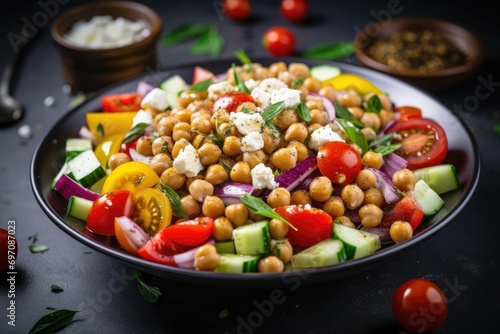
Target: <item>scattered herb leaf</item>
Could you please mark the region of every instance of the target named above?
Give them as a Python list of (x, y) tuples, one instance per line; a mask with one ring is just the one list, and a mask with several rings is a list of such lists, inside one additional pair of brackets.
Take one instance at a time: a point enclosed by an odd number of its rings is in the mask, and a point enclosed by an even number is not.
[(355, 50), (355, 46), (353, 42), (342, 42), (338, 43), (329, 43), (319, 44), (308, 49), (303, 52), (302, 56), (306, 58), (310, 58), (328, 60), (333, 60), (341, 58), (346, 58), (352, 55)]
[(55, 285), (51, 285), (51, 291), (57, 293), (57, 292), (61, 292), (64, 291), (63, 288), (59, 287), (61, 286)]
[(143, 134), (145, 129), (151, 124), (145, 123), (138, 123), (130, 130), (125, 135), (122, 144), (126, 144), (132, 141)]
[(273, 210), (269, 205), (259, 198), (251, 195), (247, 193), (244, 193), (241, 198), (242, 203), (251, 211), (254, 213), (264, 216), (268, 218), (273, 218), (278, 219), (283, 222), (287, 224), (291, 228), (297, 231), (297, 228), (295, 227), (280, 215)]
[(248, 56), (243, 49), (240, 49), (234, 52), (234, 53), (238, 60), (243, 64), (252, 64), (252, 62), (250, 58)]
[(205, 31), (201, 32), (198, 38), (195, 42), (191, 49), (191, 52), (196, 55), (209, 55), (213, 57), (219, 56), (221, 52), (224, 45), (224, 40), (223, 36), (219, 32), (217, 26), (211, 24)]
[(104, 137), (105, 133), (104, 132), (104, 128), (102, 124), (103, 123), (99, 123), (97, 126), (97, 132), (100, 138), (101, 136), (101, 138)]
[(366, 103), (366, 111), (371, 112), (378, 114), (379, 114), (381, 110), (383, 107), (379, 97), (376, 95), (372, 95), (368, 100)]
[(262, 118), (263, 118), (265, 123), (271, 122), (274, 118), (280, 114), (285, 108), (285, 104), (284, 101), (280, 101), (268, 106), (262, 114)]
[(233, 63), (231, 66), (233, 71), (234, 79), (237, 86), (241, 92), (246, 92), (244, 93), (250, 94), (250, 90), (246, 86), (244, 82), (241, 78), (239, 74), (236, 69), (236, 65)]
[(497, 123), (493, 125), (493, 130), (496, 134), (500, 136), (500, 123)]
[(169, 147), (169, 143), (166, 141), (162, 144), (161, 149), (161, 153), (166, 153), (171, 154)]
[(170, 31), (165, 37), (162, 42), (163, 45), (167, 46), (188, 40), (189, 39), (197, 37), (204, 31), (208, 28), (204, 25), (200, 24), (181, 24)]
[(49, 248), (49, 247), (44, 245), (40, 245), (32, 243), (28, 245), (29, 249), (31, 253), (42, 253), (50, 249)]
[(219, 318), (225, 318), (229, 315), (229, 311), (226, 309), (222, 310), (219, 314)]
[(346, 120), (350, 122), (354, 125), (361, 128), (365, 125), (355, 117), (347, 108), (342, 105), (338, 103), (335, 103), (335, 110), (338, 117)]
[(66, 327), (72, 322), (74, 317), (78, 311), (64, 309), (60, 309), (46, 315), (40, 318), (30, 330), (29, 334), (43, 334), (54, 333)]
[(298, 114), (301, 119), (307, 122), (311, 120), (310, 110), (309, 109), (307, 105), (303, 102), (302, 102), (298, 105), (297, 110)]
[(162, 294), (158, 287), (149, 285), (145, 282), (142, 280), (141, 275), (142, 276), (140, 272), (134, 269), (131, 271), (133, 271), (134, 279), (136, 280), (138, 289), (140, 293), (145, 299), (151, 303), (153, 303), (157, 302), (159, 298)]
[(212, 79), (210, 78), (207, 79), (202, 81), (200, 81), (190, 87), (190, 91), (200, 92), (204, 92), (208, 90), (208, 88), (212, 83)]
[(399, 149), (402, 145), (401, 143), (399, 144), (385, 145), (379, 146), (373, 149), (374, 152), (382, 154), (384, 156), (389, 154)]
[(369, 148), (373, 148), (379, 146), (385, 145), (389, 145), (392, 141), (393, 137), (394, 137), (395, 133), (390, 133), (380, 137), (379, 137), (374, 140), (369, 144)]
[(161, 183), (158, 183), (159, 189), (168, 197), (172, 210), (173, 214), (179, 217), (187, 219), (189, 218), (188, 216), (183, 209), (180, 196), (178, 195), (176, 191), (169, 187)]
[(336, 118), (336, 120), (340, 125), (348, 136), (351, 141), (352, 142), (361, 148), (363, 154), (367, 152), (368, 150), (368, 144), (366, 138), (363, 133), (356, 128), (352, 126), (350, 122), (344, 119), (340, 118)]
[(297, 78), (293, 80), (291, 84), (291, 87), (294, 88), (300, 87), (304, 82), (304, 78)]

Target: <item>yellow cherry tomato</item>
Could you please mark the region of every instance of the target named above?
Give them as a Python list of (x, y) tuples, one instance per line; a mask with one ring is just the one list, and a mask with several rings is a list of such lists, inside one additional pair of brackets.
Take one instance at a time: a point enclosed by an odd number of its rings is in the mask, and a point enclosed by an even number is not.
[(168, 198), (162, 191), (156, 188), (146, 188), (136, 192), (133, 198), (134, 206), (134, 212), (132, 218), (148, 235), (153, 236), (162, 229), (170, 225), (172, 218), (172, 209)]
[(114, 190), (121, 189), (128, 190), (134, 193), (145, 188), (151, 188), (159, 182), (159, 177), (150, 165), (139, 161), (131, 161), (120, 165), (111, 172), (106, 179), (102, 187), (102, 193), (106, 193)]
[(96, 138), (107, 138), (113, 135), (118, 134), (122, 134), (126, 133), (131, 129), (133, 120), (137, 112), (92, 112), (86, 114), (86, 120), (88, 129), (92, 132)]
[(362, 95), (365, 95), (369, 93), (373, 92), (377, 94), (386, 94), (368, 80), (360, 76), (354, 74), (348, 73), (342, 73), (335, 77), (326, 80), (321, 83), (325, 85), (331, 84), (330, 85), (337, 90), (344, 90), (352, 88)]
[(102, 167), (105, 169), (107, 168), (109, 157), (113, 154), (119, 152), (120, 146), (124, 138), (124, 134), (115, 134), (99, 142), (94, 151), (94, 152)]

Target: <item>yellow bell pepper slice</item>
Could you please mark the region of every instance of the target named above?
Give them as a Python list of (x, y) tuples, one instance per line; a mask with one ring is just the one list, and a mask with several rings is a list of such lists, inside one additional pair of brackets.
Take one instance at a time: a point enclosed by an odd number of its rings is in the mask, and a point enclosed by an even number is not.
[[(105, 139), (117, 134), (124, 134), (128, 132), (131, 128), (133, 119), (138, 112), (92, 112), (86, 114), (86, 120), (88, 129), (92, 132), (96, 138)], [(101, 138), (98, 129), (100, 123), (102, 127), (103, 135)]]
[(120, 147), (124, 137), (125, 133), (118, 134), (112, 135), (100, 141), (94, 150), (94, 152), (102, 167), (106, 170), (108, 162), (110, 156), (115, 153), (119, 152)]
[(386, 93), (382, 91), (372, 83), (368, 80), (360, 76), (350, 73), (342, 73), (335, 77), (326, 80), (321, 83), (324, 85), (330, 85), (337, 90), (344, 90), (352, 88), (361, 95), (365, 95), (369, 93), (373, 92), (377, 94), (381, 94), (386, 95)]

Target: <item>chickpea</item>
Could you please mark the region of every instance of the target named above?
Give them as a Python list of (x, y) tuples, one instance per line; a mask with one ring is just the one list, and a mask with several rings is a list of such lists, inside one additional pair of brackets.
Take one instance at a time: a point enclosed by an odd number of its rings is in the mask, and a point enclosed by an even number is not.
[(345, 206), (343, 201), (341, 197), (337, 196), (333, 196), (328, 199), (327, 199), (323, 205), (322, 209), (334, 218), (344, 215), (345, 211)]
[(359, 120), (360, 120), (364, 113), (365, 113), (364, 110), (358, 107), (351, 107), (347, 109), (353, 114), (353, 116)]
[(293, 146), (289, 147), (291, 146), (279, 149), (271, 155), (271, 162), (275, 167), (285, 171), (291, 169), (295, 167), (297, 162), (297, 149)]
[(180, 120), (170, 115), (167, 116), (163, 117), (162, 117), (157, 124), (157, 128), (159, 136), (171, 136), (173, 131), (174, 125), (180, 122)]
[(362, 159), (362, 163), (366, 166), (372, 167), (376, 169), (380, 169), (382, 166), (384, 162), (383, 157), (381, 153), (377, 153), (373, 151), (370, 150), (363, 155)]
[(193, 177), (186, 177), (185, 185), (188, 190), (189, 188), (193, 181), (198, 180), (205, 180), (204, 176), (201, 174), (199, 174)]
[(225, 205), (223, 201), (218, 197), (214, 196), (206, 196), (203, 201), (202, 206), (202, 211), (203, 215), (212, 218), (216, 219), (214, 218), (222, 217), (224, 214), (225, 209)]
[(373, 127), (378, 131), (379, 128), (380, 130), (381, 122), (380, 118), (376, 113), (370, 112), (364, 112), (360, 120), (365, 126), (369, 127)]
[(361, 107), (362, 103), (362, 99), (361, 98), (356, 92), (352, 92), (348, 91), (338, 97), (338, 101), (344, 106), (348, 108), (351, 107)]
[(251, 169), (257, 165), (261, 163), (265, 163), (267, 159), (267, 155), (261, 150), (257, 150), (257, 151), (243, 153), (243, 161), (247, 163)]
[(288, 67), (288, 72), (298, 78), (305, 78), (309, 77), (310, 70), (308, 65), (307, 65), (303, 63), (290, 63)]
[(208, 166), (216, 163), (219, 159), (222, 154), (221, 150), (216, 144), (211, 142), (208, 142), (204, 144), (197, 150), (200, 161), (204, 166)]
[(195, 149), (196, 148), (197, 150), (206, 143), (211, 141), (210, 140), (206, 135), (201, 134), (197, 134), (191, 142), (191, 143)]
[(193, 197), (193, 198), (199, 202), (203, 202), (206, 196), (212, 196), (214, 191), (214, 186), (210, 183), (204, 180), (196, 179), (189, 185), (188, 190), (189, 188), (189, 192)]
[(329, 120), (329, 116), (327, 112), (319, 109), (311, 109), (310, 112), (311, 119), (309, 122), (310, 124), (315, 123), (317, 123), (323, 125), (323, 126), (327, 124)]
[(408, 222), (402, 221), (397, 221), (392, 223), (389, 231), (390, 233), (391, 239), (396, 243), (400, 243), (411, 238), (413, 235), (413, 230), (411, 226)]
[(156, 155), (151, 159), (150, 164), (150, 165), (154, 171), (159, 175), (157, 176), (161, 176), (163, 172), (167, 169), (171, 167), (173, 162), (169, 155), (165, 153), (161, 153)]
[(201, 96), (199, 92), (191, 91), (188, 90), (181, 93), (178, 100), (178, 105), (182, 107), (182, 108), (186, 108), (189, 104), (193, 102), (201, 99)]
[(406, 168), (401, 170), (397, 171), (393, 174), (392, 180), (394, 184), (399, 190), (404, 191), (413, 191), (416, 183), (416, 179), (414, 173), (410, 170)]
[(271, 133), (270, 129), (266, 127), (263, 131), (262, 133), (262, 137), (264, 144), (263, 148), (262, 149), (266, 154), (270, 154), (276, 150), (278, 148), (279, 148), (282, 142), (280, 137), (276, 137)]
[(183, 150), (186, 146), (191, 145), (189, 141), (187, 139), (183, 138), (174, 143), (171, 153), (172, 157), (173, 158), (175, 159), (177, 157), (181, 150)]
[(274, 63), (269, 66), (269, 70), (271, 73), (273, 77), (277, 77), (280, 72), (283, 72), (287, 70), (287, 66), (285, 62), (281, 61)]
[(257, 107), (255, 103), (251, 102), (242, 102), (236, 109), (236, 111), (239, 112), (244, 111), (245, 109), (250, 111), (257, 112)]
[(187, 139), (185, 140), (191, 141), (193, 137), (193, 134), (191, 130), (191, 125), (187, 122), (180, 122), (176, 124), (175, 124), (173, 129), (172, 136), (173, 140), (177, 142), (178, 141), (182, 138)]
[(255, 80), (261, 80), (272, 77), (272, 73), (271, 72), (268, 68), (264, 67), (257, 67), (255, 68), (255, 72), (254, 74)]
[(317, 79), (315, 78), (309, 77), (305, 79), (303, 85), (311, 92), (318, 93), (322, 87), (322, 83)]
[(355, 182), (362, 190), (366, 190), (375, 186), (377, 180), (375, 175), (372, 171), (367, 169), (363, 169), (357, 174)]
[[(350, 143), (349, 145), (361, 156), (363, 152), (362, 151), (362, 150), (358, 145), (354, 143)], [(342, 137), (344, 137), (343, 135)]]
[(375, 188), (371, 188), (367, 190), (366, 189), (363, 204), (374, 204), (380, 207), (382, 206), (385, 200), (383, 194), (379, 189)]
[(289, 230), (289, 225), (278, 219), (274, 218), (269, 221), (269, 226), (270, 234), (272, 239), (280, 239), (285, 238)]
[(237, 227), (242, 225), (247, 221), (248, 217), (248, 213), (249, 213), (247, 208), (244, 204), (240, 203), (236, 204), (231, 204), (225, 207), (225, 215), (231, 222), (234, 227)]
[(162, 118), (163, 118), (170, 115), (170, 112), (164, 111), (165, 112), (160, 112), (156, 114), (154, 118), (153, 117), (154, 124), (158, 125), (158, 124)]
[(312, 200), (307, 190), (296, 190), (298, 191), (294, 191), (291, 195), (291, 205), (301, 205), (312, 204)]
[(111, 170), (113, 170), (122, 164), (127, 162), (131, 161), (130, 157), (126, 154), (121, 152), (119, 152), (111, 155), (108, 160), (108, 165)]
[(230, 157), (232, 157), (242, 153), (241, 148), (241, 139), (238, 137), (234, 136), (230, 135), (232, 136), (228, 136), (225, 138), (222, 150), (224, 154)]
[(270, 273), (283, 272), (284, 268), (284, 263), (277, 257), (273, 255), (271, 255), (259, 260), (258, 265), (258, 272), (266, 273)]
[(288, 86), (290, 87), (295, 79), (297, 78), (291, 74), (287, 71), (286, 71), (278, 73), (277, 78), (282, 81)]
[(219, 217), (214, 220), (213, 230), (212, 231), (212, 235), (216, 241), (224, 241), (231, 240), (232, 238), (233, 226), (229, 219), (225, 217)]
[(346, 207), (351, 210), (356, 208), (360, 206), (362, 203), (364, 199), (364, 193), (359, 186), (355, 185), (356, 184), (351, 184), (343, 187), (341, 191), (341, 197), (344, 202)]
[(174, 110), (173, 116), (179, 119), (181, 123), (190, 123), (192, 114), (192, 111), (188, 109), (180, 109), (175, 111)]
[(152, 147), (153, 140), (151, 137), (147, 136), (143, 136), (138, 139), (138, 140), (136, 144), (136, 152), (144, 156), (153, 156)]
[(174, 143), (171, 137), (169, 136), (161, 136), (154, 139), (152, 145), (152, 151), (153, 155), (156, 155), (162, 153), (166, 153), (170, 154), (172, 149), (174, 145)]
[(293, 146), (297, 151), (297, 162), (300, 162), (309, 156), (309, 150), (307, 146), (301, 142), (295, 140), (291, 140), (293, 141), (290, 141), (288, 146), (290, 147)]
[(277, 257), (284, 263), (288, 263), (290, 260), (293, 254), (293, 248), (291, 244), (288, 240), (284, 239), (280, 239), (282, 240), (271, 240), (271, 254)]
[(381, 109), (379, 113), (379, 117), (381, 121), (381, 127), (383, 128), (390, 122), (395, 119), (395, 117), (394, 113), (385, 109)]
[(183, 210), (187, 215), (190, 219), (191, 219), (198, 216), (201, 212), (201, 207), (198, 201), (195, 200), (192, 195), (188, 195), (183, 197), (182, 196), (181, 203)]
[(344, 215), (335, 218), (334, 223), (338, 223), (344, 226), (355, 228), (356, 227), (355, 225), (350, 218)]
[(332, 182), (327, 177), (323, 176), (319, 176), (314, 178), (311, 182), (309, 186), (309, 194), (312, 199), (319, 202), (324, 202), (329, 199), (333, 191)]
[(306, 139), (308, 135), (307, 128), (303, 123), (295, 123), (290, 125), (286, 131), (285, 135), (284, 137), (286, 141), (290, 141), (295, 140), (300, 142), (303, 143)]
[(211, 116), (207, 115), (208, 116), (201, 116), (194, 118), (191, 122), (191, 129), (192, 131), (208, 135), (212, 132)]
[(374, 204), (367, 204), (363, 206), (358, 210), (358, 214), (361, 220), (361, 224), (366, 227), (374, 227), (378, 226), (381, 222), (383, 217), (383, 213), (382, 209)]
[(308, 126), (308, 133), (311, 133), (320, 128), (324, 126), (318, 123), (314, 123), (309, 125)]
[[(323, 101), (321, 97), (315, 96), (307, 95), (305, 101), (305, 103), (309, 110), (311, 110), (311, 111), (315, 109), (319, 110), (323, 110), (324, 108)], [(312, 121), (308, 123), (314, 123), (314, 121)]]
[(230, 177), (233, 182), (238, 182), (250, 184), (252, 183), (252, 179), (250, 171), (251, 171), (249, 166), (246, 162), (240, 161), (234, 164), (230, 173)]
[(388, 96), (384, 94), (378, 94), (378, 96), (382, 105), (383, 109), (390, 111), (393, 109), (393, 105)]
[(165, 170), (164, 170), (160, 176), (160, 182), (165, 185), (175, 190), (179, 189), (180, 188), (184, 185), (186, 178), (187, 177), (183, 174), (177, 173), (174, 167), (170, 167)]
[(365, 137), (367, 141), (372, 141), (377, 138), (377, 134), (375, 130), (373, 128), (369, 127), (365, 127), (361, 129), (361, 131)]
[(299, 118), (297, 113), (295, 109), (289, 108), (284, 110), (272, 120), (274, 124), (280, 131), (284, 131), (287, 130), (289, 126), (298, 122), (299, 122)]
[(214, 129), (216, 126), (220, 126), (223, 124), (228, 124), (229, 122), (229, 116), (230, 116), (228, 111), (222, 108), (219, 109), (215, 111), (214, 111), (211, 117), (211, 122)]
[(269, 194), (267, 198), (267, 204), (273, 208), (276, 208), (280, 206), (286, 206), (290, 204), (291, 198), (291, 194), (286, 188), (280, 187), (277, 188), (273, 189)]
[(205, 180), (209, 182), (214, 185), (217, 185), (222, 183), (228, 180), (229, 176), (228, 172), (225, 169), (221, 164), (215, 164), (208, 166), (207, 169), (205, 176)]
[(220, 262), (220, 256), (217, 252), (215, 246), (211, 245), (204, 245), (199, 248), (196, 252), (194, 256), (194, 267), (198, 270), (208, 271), (212, 271), (216, 269)]

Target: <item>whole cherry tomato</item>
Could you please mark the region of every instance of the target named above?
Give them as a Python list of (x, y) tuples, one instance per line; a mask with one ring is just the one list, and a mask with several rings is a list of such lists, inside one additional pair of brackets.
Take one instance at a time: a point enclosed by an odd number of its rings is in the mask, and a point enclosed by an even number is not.
[(342, 185), (351, 184), (355, 179), (362, 168), (362, 161), (360, 156), (357, 151), (348, 144), (340, 141), (334, 141), (332, 142), (327, 142), (318, 149), (317, 159), (318, 167), (322, 174), (330, 179), (334, 183)]
[(282, 0), (280, 4), (280, 11), (283, 16), (290, 21), (295, 23), (299, 23), (305, 21), (308, 16), (309, 11), (308, 0)]
[(115, 230), (114, 225), (116, 217), (126, 216), (129, 217), (133, 214), (133, 199), (130, 191), (126, 190), (115, 190), (104, 194), (94, 201), (89, 212), (86, 224), (87, 229), (96, 234), (108, 236), (115, 236)]
[(434, 283), (427, 280), (418, 278), (410, 280), (404, 283), (397, 288), (393, 297), (392, 303), (392, 307), (396, 320), (401, 327), (410, 332), (423, 333), (432, 331), (442, 325), (446, 318), (448, 311), (448, 305), (443, 291)]
[(265, 31), (263, 38), (263, 45), (267, 50), (271, 54), (278, 57), (284, 57), (292, 55), (295, 50), (296, 43), (295, 36), (292, 31), (284, 27), (280, 26), (274, 26)]
[(9, 233), (6, 229), (0, 228), (0, 272), (6, 271), (11, 266), (15, 267), (15, 263), (17, 256), (18, 248), (17, 241), (13, 234), (9, 234)]
[(223, 0), (222, 7), (224, 13), (231, 19), (237, 21), (241, 21), (245, 20), (249, 18), (251, 14), (251, 5), (249, 0)]

